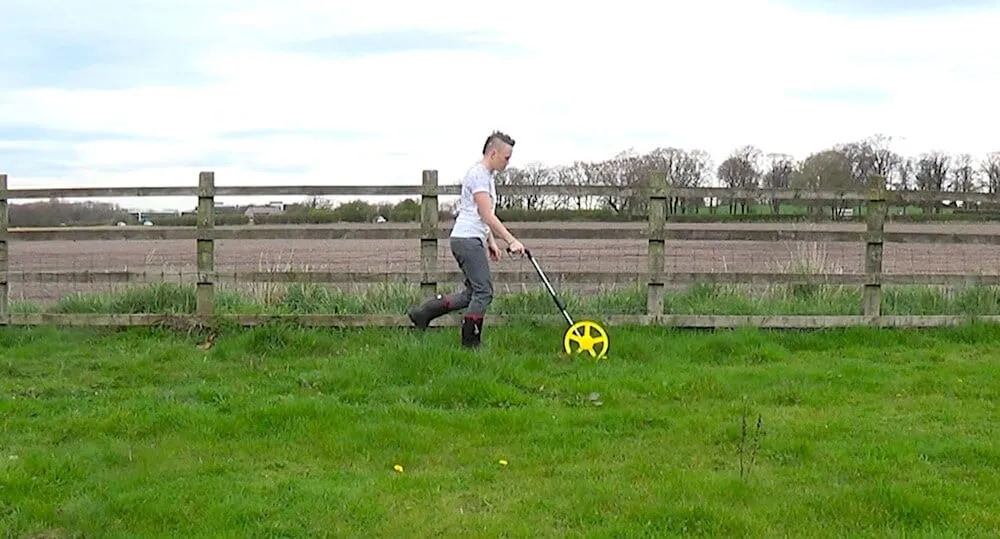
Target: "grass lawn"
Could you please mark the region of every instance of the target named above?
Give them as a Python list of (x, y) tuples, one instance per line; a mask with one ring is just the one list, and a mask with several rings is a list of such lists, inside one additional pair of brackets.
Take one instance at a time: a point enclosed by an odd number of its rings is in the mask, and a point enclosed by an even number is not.
[(831, 330), (822, 332), (684, 332), (647, 328), (610, 328), (613, 348), (606, 362), (571, 361), (559, 352), (563, 328), (487, 327), (488, 349), (470, 353), (459, 348), (456, 329), (417, 334), (402, 330), (325, 330), (267, 327), (223, 333), (210, 350), (199, 350), (200, 336), (149, 329), (122, 330), (0, 328), (0, 528), (11, 537), (643, 537), (996, 536), (1000, 526), (1000, 444), (996, 431), (1000, 390), (1000, 329), (984, 325), (928, 331)]

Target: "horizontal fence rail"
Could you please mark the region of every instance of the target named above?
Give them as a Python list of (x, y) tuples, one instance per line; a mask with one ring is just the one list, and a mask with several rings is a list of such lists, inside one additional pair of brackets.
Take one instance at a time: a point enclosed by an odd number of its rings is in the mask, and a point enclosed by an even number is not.
[[(408, 326), (406, 315), (378, 315), (312, 314), (308, 315), (222, 314), (216, 308), (216, 285), (229, 282), (304, 283), (386, 283), (419, 284), (423, 295), (435, 294), (441, 282), (461, 282), (459, 270), (438, 268), (439, 240), (448, 238), (452, 225), (439, 222), (439, 196), (458, 194), (459, 186), (438, 184), (437, 171), (423, 171), (421, 185), (371, 186), (216, 186), (214, 172), (201, 172), (197, 185), (178, 187), (73, 188), (59, 189), (8, 189), (7, 177), (0, 174), (0, 325), (78, 325), (111, 326), (231, 323), (248, 326), (283, 320), (317, 326)], [(655, 173), (644, 187), (630, 190), (615, 186), (502, 186), (504, 194), (619, 196), (633, 192), (647, 198), (648, 221), (636, 223), (577, 222), (567, 223), (512, 222), (507, 225), (520, 239), (636, 240), (646, 242), (646, 270), (633, 273), (606, 271), (551, 271), (546, 274), (554, 283), (631, 283), (646, 287), (646, 314), (602, 316), (604, 323), (706, 328), (749, 326), (773, 328), (811, 328), (862, 325), (877, 327), (936, 327), (961, 323), (967, 316), (887, 316), (882, 314), (882, 286), (895, 285), (999, 286), (1000, 275), (963, 275), (936, 273), (883, 273), (882, 253), (885, 243), (1000, 245), (1000, 234), (887, 230), (886, 217), (889, 204), (918, 204), (950, 200), (1000, 202), (996, 194), (898, 191), (886, 191), (884, 179), (875, 176), (867, 189), (856, 191), (823, 191), (777, 189), (672, 188), (663, 173)], [(375, 267), (363, 272), (295, 271), (218, 271), (215, 263), (217, 240), (295, 240), (413, 240), (419, 247), (419, 271), (382, 271)], [(863, 292), (856, 316), (781, 315), (680, 315), (665, 313), (664, 292), (666, 285), (715, 284), (812, 284), (860, 286)], [(847, 273), (719, 272), (667, 272), (664, 261), (672, 242), (704, 242), (709, 241), (780, 242), (840, 242), (864, 245), (862, 268)], [(342, 196), (420, 195), (420, 223), (220, 226), (215, 224), (215, 200), (221, 196), (259, 196), (263, 195)], [(152, 283), (186, 278), (195, 283), (197, 307), (192, 315), (154, 313), (130, 314), (10, 313), (9, 283)], [(197, 198), (196, 226), (9, 228), (9, 199), (55, 198), (132, 197), (192, 196)], [(109, 241), (191, 240), (197, 267), (191, 271), (10, 271), (10, 242)], [(864, 224), (841, 223), (819, 230), (807, 224), (745, 223), (709, 227), (667, 221), (667, 200), (678, 197), (732, 200), (777, 200), (806, 203), (825, 201), (853, 201), (865, 207)], [(499, 271), (494, 274), (497, 284), (538, 282), (534, 271)], [(496, 316), (494, 323), (521, 320), (559, 324), (565, 321), (558, 315)], [(445, 316), (437, 325), (449, 327), (458, 323), (456, 316)], [(979, 320), (1000, 322), (1000, 316), (983, 316)]]
[[(440, 225), (429, 230), (419, 224), (397, 223), (359, 223), (355, 224), (326, 225), (317, 224), (295, 225), (216, 226), (211, 229), (179, 226), (161, 227), (77, 227), (9, 229), (5, 236), (10, 241), (101, 241), (118, 240), (133, 241), (178, 240), (370, 240), (448, 239), (452, 225)], [(734, 222), (730, 228), (697, 228), (684, 223), (663, 227), (663, 240), (675, 241), (827, 242), (848, 243), (864, 243), (870, 235), (863, 227), (857, 230), (810, 230), (788, 225), (767, 229), (751, 229)], [(575, 222), (568, 227), (550, 223), (538, 224), (515, 222), (506, 227), (520, 239), (540, 239), (647, 240), (651, 237), (648, 229), (626, 226), (622, 223), (582, 224)], [(965, 244), (1000, 245), (1000, 234), (940, 232), (882, 232), (882, 242), (893, 243)]]
[[(843, 202), (865, 203), (869, 200), (867, 189), (836, 190), (705, 187), (675, 187), (667, 186), (663, 192), (667, 198), (712, 198), (724, 200), (770, 200), (790, 203)], [(409, 185), (346, 185), (214, 186), (214, 197), (237, 196), (241, 197), (262, 196), (422, 196), (424, 188), (422, 184)], [(10, 189), (7, 193), (7, 200), (26, 199), (47, 199), (161, 197), (198, 197), (199, 189), (195, 186), (164, 186), (160, 187), (98, 187)], [(649, 196), (652, 188), (609, 185), (574, 185), (541, 184), (537, 185), (503, 185), (504, 194), (515, 196), (525, 195), (591, 197)], [(985, 203), (1000, 203), (1000, 193), (987, 193), (966, 191), (900, 190), (885, 190), (884, 197), (887, 202), (894, 205), (957, 201)], [(437, 196), (456, 196), (460, 194), (461, 185), (443, 184), (436, 187)]]
[[(429, 282), (460, 282), (463, 278), (461, 271), (449, 270), (427, 274), (417, 271), (384, 272), (376, 271), (356, 272), (336, 271), (218, 271), (203, 273), (192, 271), (11, 271), (7, 275), (11, 283), (86, 284), (107, 284), (124, 283), (145, 284), (184, 279), (210, 281), (218, 283), (343, 284), (408, 284), (419, 283), (427, 276)], [(705, 284), (744, 284), (759, 285), (782, 284), (823, 285), (859, 285), (866, 284), (893, 285), (1000, 286), (1000, 274), (960, 274), (938, 273), (899, 274), (831, 273), (729, 272), (669, 272), (662, 275), (661, 279), (665, 284), (680, 285)], [(546, 275), (552, 283), (575, 284), (612, 284), (647, 283), (650, 279), (650, 272), (577, 271), (546, 271)], [(534, 271), (498, 271), (493, 273), (495, 285), (535, 283), (539, 280)]]
[[(859, 315), (611, 315), (601, 318), (606, 327), (629, 325), (652, 326), (697, 329), (728, 329), (744, 327), (753, 327), (769, 329), (814, 329), (864, 326), (880, 328), (929, 328), (955, 326), (967, 323), (971, 318), (958, 315), (898, 315), (874, 317)], [(106, 326), (111, 327), (143, 326), (193, 327), (204, 323), (200, 317), (178, 314), (76, 314), (31, 313), (10, 315), (10, 325)], [(225, 323), (248, 327), (257, 326), (276, 322), (318, 327), (405, 327), (411, 324), (406, 315), (353, 314), (217, 314), (212, 319)], [(566, 323), (562, 315), (520, 315), (516, 316), (494, 315), (490, 318), (494, 324), (525, 323), (556, 325)], [(446, 315), (434, 322), (436, 327), (456, 327), (462, 322), (459, 315)], [(1000, 314), (975, 317), (978, 322), (1000, 323)]]

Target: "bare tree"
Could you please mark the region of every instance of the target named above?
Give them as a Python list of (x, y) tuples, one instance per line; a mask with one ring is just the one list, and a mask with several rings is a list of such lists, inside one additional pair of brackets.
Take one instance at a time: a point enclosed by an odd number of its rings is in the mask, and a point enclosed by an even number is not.
[[(720, 165), (717, 173), (719, 178), (726, 187), (745, 189), (758, 188), (761, 176), (760, 163), (763, 152), (752, 145), (747, 145), (736, 149)], [(730, 200), (730, 213), (736, 213), (737, 202), (742, 213), (746, 213), (750, 200)]]
[[(767, 155), (767, 167), (762, 178), (762, 187), (769, 189), (786, 189), (790, 187), (792, 176), (795, 170), (795, 164), (791, 155), (779, 153), (771, 153)], [(771, 200), (772, 213), (776, 215), (780, 213), (780, 200)]]
[[(813, 153), (803, 160), (798, 169), (792, 175), (791, 182), (794, 188), (829, 191), (852, 189), (855, 183), (854, 176), (854, 169), (851, 161), (845, 153), (836, 149), (830, 149)], [(834, 219), (841, 216), (844, 208), (844, 204), (832, 203), (831, 214)], [(810, 206), (810, 213), (818, 215), (822, 207), (818, 202), (816, 205)]]
[(583, 184), (578, 182), (574, 175), (576, 171), (572, 165), (557, 165), (550, 170), (549, 175), (549, 181), (554, 184), (564, 188), (558, 195), (552, 196), (551, 203), (553, 209), (584, 209), (584, 197), (580, 195), (576, 187)]
[(901, 158), (898, 166), (888, 176), (891, 189), (906, 191), (915, 189), (915, 179), (917, 163), (916, 159), (910, 157), (905, 158)]
[(641, 191), (644, 179), (640, 173), (641, 159), (634, 151), (630, 149), (617, 154), (612, 158), (598, 164), (598, 180), (601, 185), (610, 186), (621, 188), (621, 194), (608, 195), (604, 198), (607, 206), (620, 215), (630, 215), (642, 205), (641, 196), (631, 190)]
[[(654, 172), (666, 172), (669, 186), (678, 187), (700, 187), (706, 182), (711, 164), (710, 157), (707, 152), (700, 150), (693, 150), (689, 151), (672, 147), (656, 148), (642, 157), (641, 173), (647, 176)], [(677, 197), (671, 197), (668, 201), (668, 213), (683, 212), (685, 204), (690, 202)]]
[(903, 160), (902, 156), (890, 148), (892, 138), (881, 134), (877, 134), (865, 140), (869, 147), (872, 155), (872, 172), (887, 179), (901, 166)]
[(1000, 193), (1000, 151), (989, 153), (983, 161), (981, 167), (984, 178), (984, 184), (987, 193), (994, 194)]
[(538, 162), (528, 163), (522, 171), (522, 184), (525, 188), (526, 192), (523, 198), (524, 205), (524, 209), (530, 211), (536, 211), (544, 209), (545, 205), (542, 194), (542, 187), (551, 183), (551, 171)]
[[(950, 159), (944, 152), (938, 151), (923, 153), (917, 161), (915, 177), (916, 185), (919, 190), (933, 192), (940, 192), (944, 190), (948, 176)], [(938, 213), (939, 208), (937, 203), (929, 203), (924, 206), (925, 211), (929, 209), (931, 213)]]
[(957, 192), (971, 192), (977, 190), (977, 180), (978, 174), (974, 166), (972, 155), (965, 153), (956, 156), (951, 172), (951, 181), (949, 186), (950, 190)]
[(874, 169), (874, 151), (870, 145), (863, 141), (836, 145), (833, 150), (842, 154), (846, 159), (849, 164), (851, 181), (853, 188), (864, 188), (866, 184), (866, 180)]
[(525, 208), (524, 197), (510, 193), (505, 187), (512, 186), (520, 187), (525, 184), (525, 172), (521, 168), (515, 167), (509, 167), (497, 175), (495, 179), (497, 193), (496, 208), (499, 210), (507, 210)]
[(334, 204), (328, 199), (318, 196), (314, 195), (308, 197), (304, 203), (305, 206), (312, 209), (318, 209), (331, 210), (334, 208)]

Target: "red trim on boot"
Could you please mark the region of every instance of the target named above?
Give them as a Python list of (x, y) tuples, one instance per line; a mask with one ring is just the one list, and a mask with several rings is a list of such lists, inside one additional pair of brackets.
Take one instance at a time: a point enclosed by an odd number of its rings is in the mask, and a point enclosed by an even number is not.
[(484, 316), (481, 314), (469, 313), (464, 315), (464, 318), (470, 320), (476, 321), (483, 320)]

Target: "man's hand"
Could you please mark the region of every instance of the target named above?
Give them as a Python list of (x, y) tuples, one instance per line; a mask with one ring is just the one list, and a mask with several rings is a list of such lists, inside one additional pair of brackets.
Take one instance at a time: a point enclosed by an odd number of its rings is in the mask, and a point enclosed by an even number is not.
[(523, 254), (525, 250), (524, 246), (518, 240), (514, 239), (513, 241), (509, 243), (508, 247), (508, 251), (514, 254)]
[(494, 262), (499, 262), (501, 258), (502, 253), (499, 247), (495, 241), (489, 241), (487, 245), (488, 249), (489, 259)]

